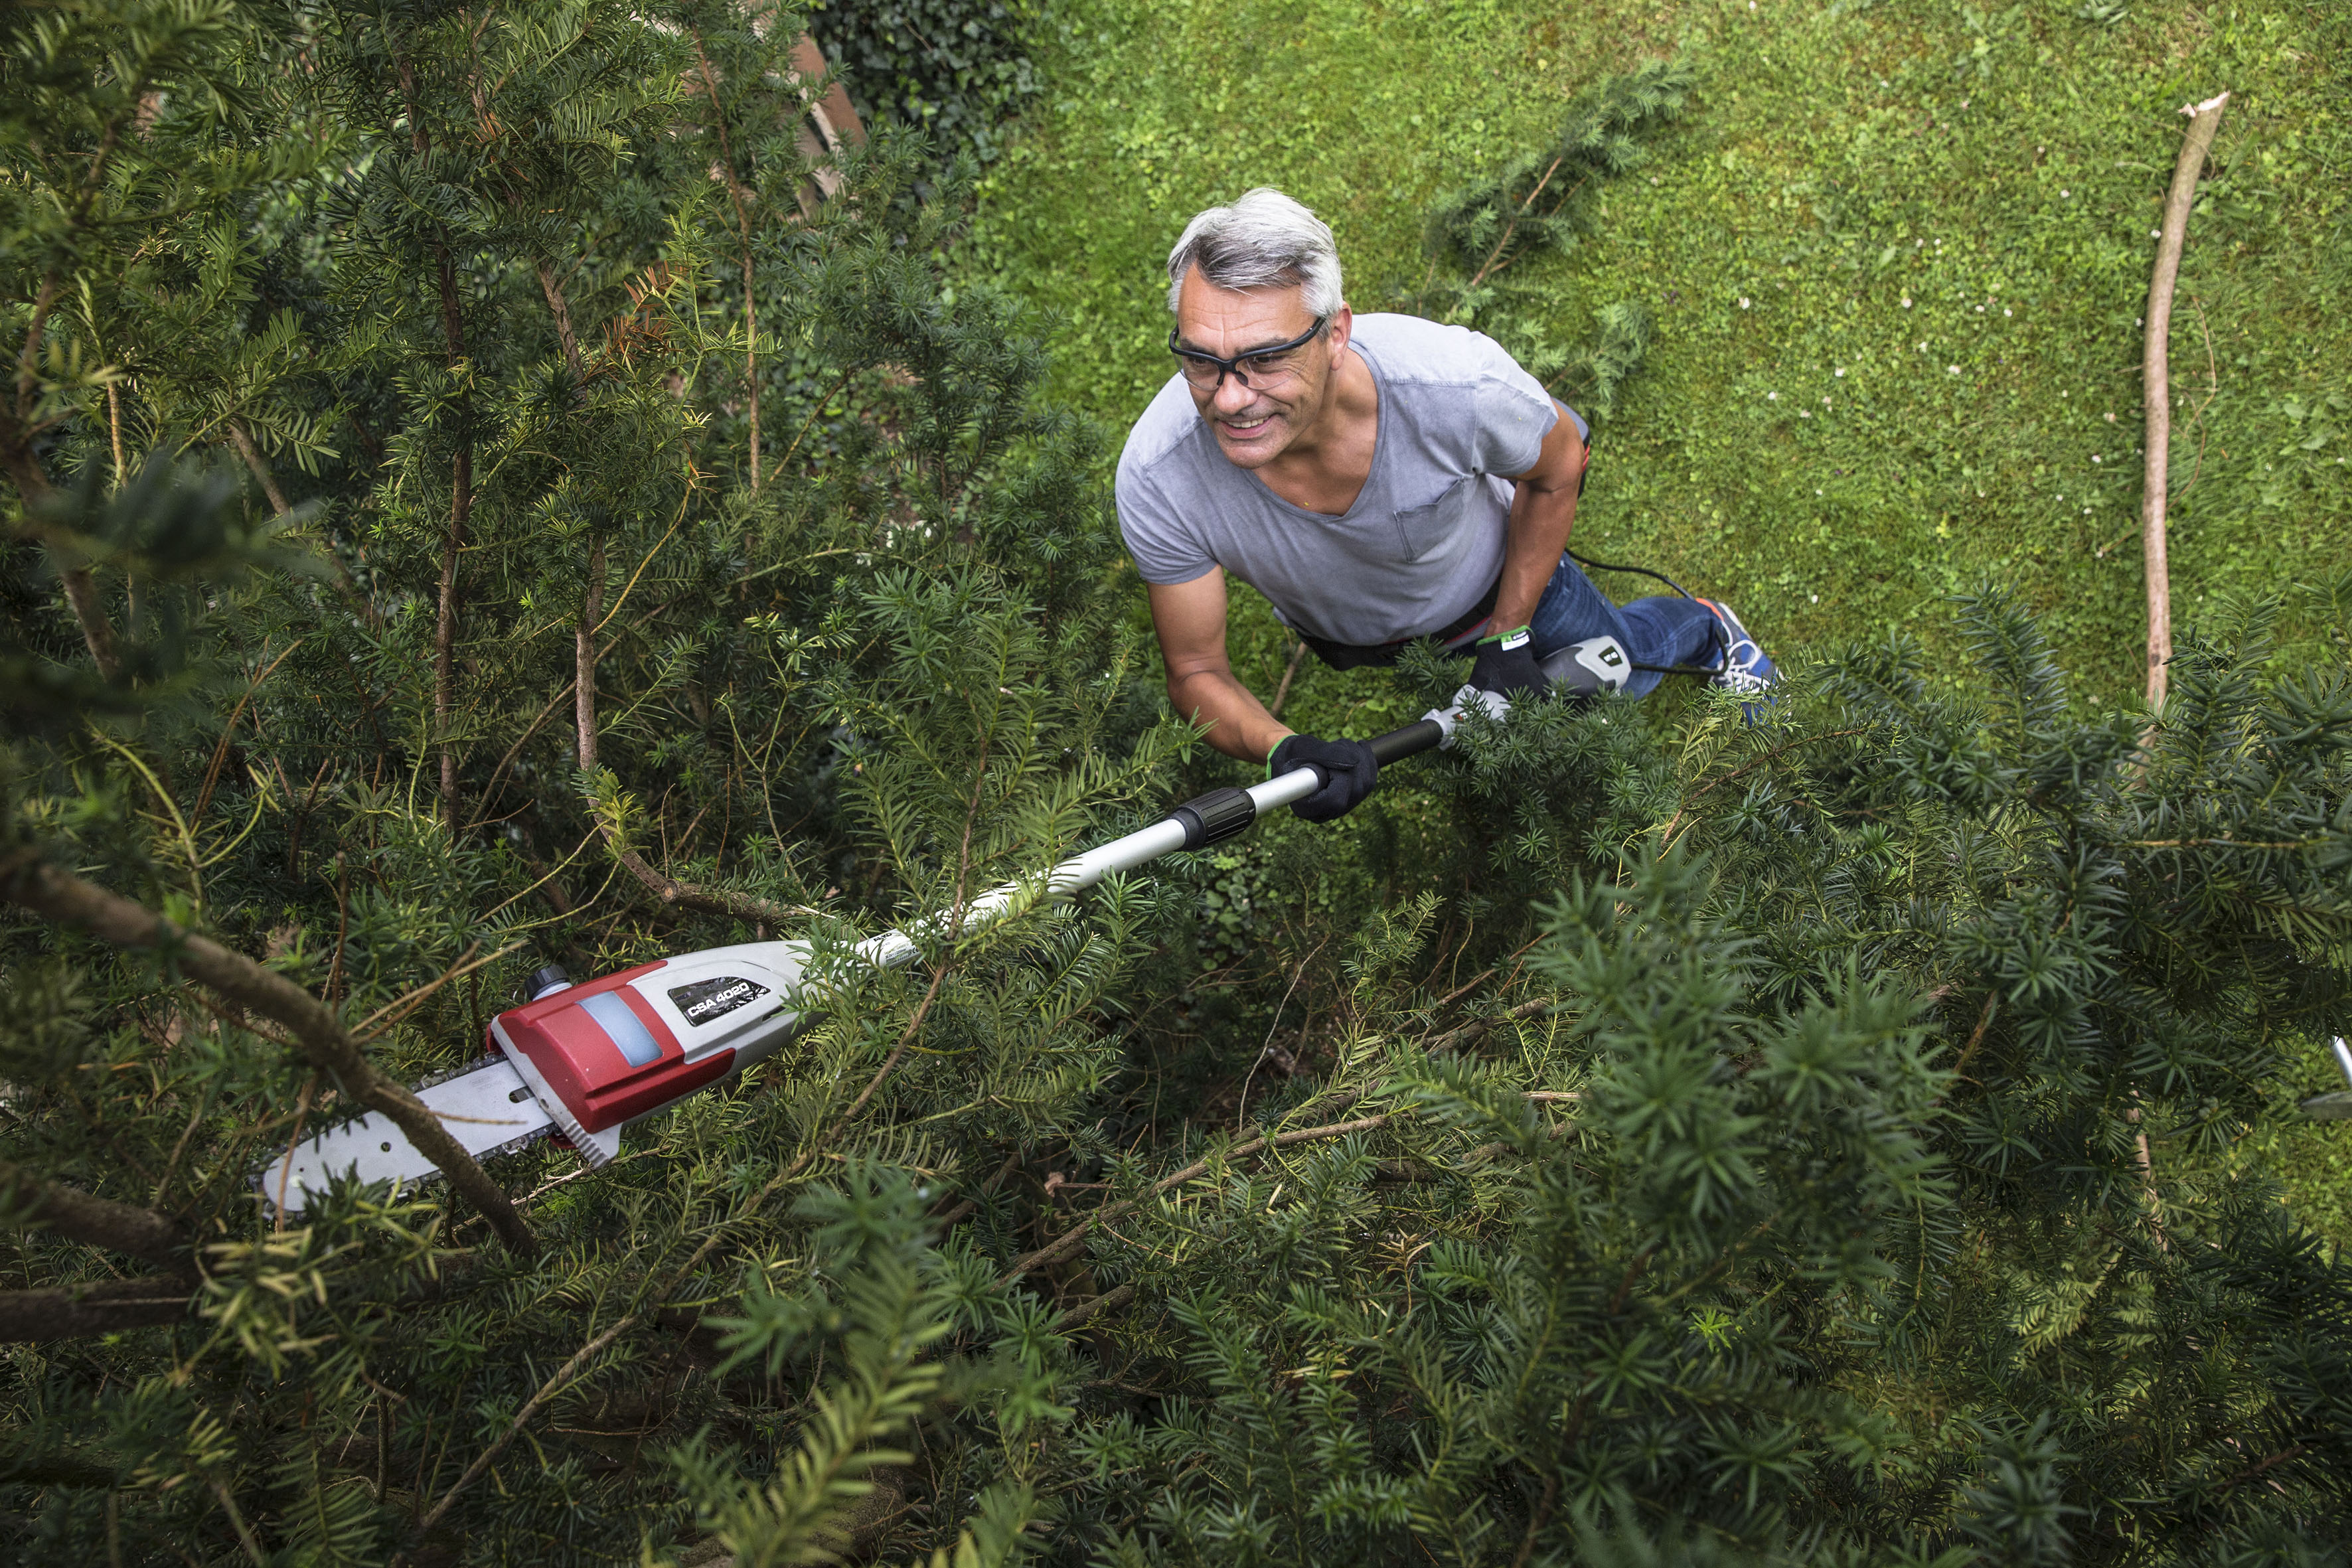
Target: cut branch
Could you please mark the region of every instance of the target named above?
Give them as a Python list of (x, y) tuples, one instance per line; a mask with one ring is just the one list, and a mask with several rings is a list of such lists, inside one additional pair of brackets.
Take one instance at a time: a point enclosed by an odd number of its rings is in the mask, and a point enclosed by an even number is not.
[(2144, 350), (2145, 468), (2142, 521), (2147, 616), (2147, 700), (2152, 708), (2161, 704), (2166, 695), (2172, 647), (2166, 528), (2168, 448), (2171, 428), (2168, 359), (2168, 328), (2187, 226), (2195, 199), (2197, 184), (2230, 95), (2226, 90), (2204, 102), (2181, 109), (2189, 122), (2165, 204), (2146, 318)]
[(0, 858), (0, 894), (37, 913), (117, 945), (159, 951), (182, 971), (229, 1002), (282, 1025), (303, 1057), (336, 1082), (345, 1095), (390, 1119), (465, 1199), (481, 1212), (510, 1249), (526, 1254), (536, 1251), (536, 1238), (495, 1183), (411, 1091), (373, 1067), (332, 1009), (285, 977), (178, 925), (152, 910), (44, 862), (35, 850), (25, 847)]

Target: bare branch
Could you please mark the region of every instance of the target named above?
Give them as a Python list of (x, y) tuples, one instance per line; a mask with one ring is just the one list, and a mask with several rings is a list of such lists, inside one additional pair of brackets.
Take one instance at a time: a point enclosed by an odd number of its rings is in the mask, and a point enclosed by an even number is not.
[(2147, 698), (2151, 707), (2160, 705), (2166, 694), (2172, 647), (2166, 524), (2168, 449), (2171, 430), (2168, 356), (2168, 326), (2188, 223), (2199, 179), (2230, 94), (2226, 91), (2202, 103), (2182, 107), (2189, 123), (2165, 205), (2145, 322), (2144, 356), (2145, 463), (2142, 520), (2147, 615)]

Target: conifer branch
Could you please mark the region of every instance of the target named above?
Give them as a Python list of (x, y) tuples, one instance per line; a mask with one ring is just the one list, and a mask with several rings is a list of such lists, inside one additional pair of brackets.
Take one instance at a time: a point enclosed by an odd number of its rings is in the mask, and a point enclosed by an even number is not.
[[(68, 546), (52, 543), (51, 548), (58, 556), (60, 584), (100, 676), (110, 682), (120, 679), (121, 664), (113, 628), (89, 567), (74, 557)], [(36, 432), (6, 404), (0, 402), (0, 468), (6, 470), (26, 513), (50, 501), (56, 493), (33, 447)]]
[[(730, 889), (708, 888), (679, 880), (651, 866), (639, 853), (616, 838), (600, 816), (595, 820), (594, 831), (619, 865), (660, 902), (772, 927), (820, 912), (803, 906), (788, 906)], [(593, 639), (600, 620), (604, 555), (601, 542), (592, 547), (589, 578), (583, 592), (582, 613), (575, 627), (575, 672), (572, 687), (575, 711), (575, 762), (584, 775), (599, 766), (600, 729), (595, 680), (598, 656)], [(542, 720), (561, 700), (561, 693), (540, 716)]]
[(73, 1240), (139, 1258), (194, 1278), (188, 1238), (175, 1221), (151, 1209), (101, 1198), (41, 1177), (11, 1162), (0, 1161), (0, 1209), (16, 1226), (48, 1228)]
[(744, 374), (747, 395), (748, 426), (748, 478), (751, 493), (757, 496), (761, 483), (761, 455), (760, 395), (757, 362), (757, 323), (752, 235), (745, 191), (737, 174), (726, 113), (716, 76), (698, 29), (689, 29), (705, 91), (710, 102), (714, 127), (720, 142), (724, 184), (736, 216), (741, 241), (740, 263), (745, 300), (747, 347)]
[(305, 1058), (331, 1077), (349, 1097), (390, 1119), (465, 1199), (481, 1212), (510, 1249), (527, 1255), (537, 1251), (536, 1237), (480, 1166), (410, 1090), (375, 1068), (333, 1011), (293, 982), (138, 904), (46, 863), (35, 849), (23, 846), (0, 857), (0, 894), (51, 920), (120, 946), (156, 950), (184, 973), (229, 1001), (283, 1025)]
[[(1222, 1152), (1221, 1155), (1198, 1161), (1153, 1184), (1145, 1197), (1156, 1196), (1207, 1173), (1215, 1158), (1234, 1161), (1273, 1149), (1342, 1137), (1386, 1125), (1396, 1113), (1383, 1113), (1343, 1122), (1262, 1136)], [(1020, 1258), (996, 1281), (996, 1289), (1002, 1291), (1024, 1274), (1069, 1254), (1095, 1226), (1118, 1218), (1142, 1206), (1144, 1197), (1107, 1205), (1045, 1246)]]
[(225, 422), (225, 427), (244, 461), (261, 487), (275, 514), (282, 517), (290, 510), (288, 500), (278, 486), (242, 419), (232, 416)]
[(167, 1326), (184, 1319), (195, 1300), (186, 1279), (161, 1277), (0, 1292), (0, 1342), (37, 1342), (114, 1333), (140, 1328)]
[(1103, 1313), (1122, 1309), (1134, 1300), (1136, 1292), (1132, 1284), (1122, 1284), (1109, 1291), (1066, 1310), (1052, 1322), (1052, 1332), (1066, 1333)]
[[(592, 1360), (630, 1329), (649, 1320), (728, 1235), (727, 1223), (714, 1225), (690, 1257), (661, 1277), (634, 1310), (586, 1343), (547, 1380), (500, 1435), (472, 1463), (418, 1524), (420, 1532), (433, 1528), (466, 1489), (487, 1470), (541, 1410), (568, 1386)], [(742, 1207), (741, 1214), (755, 1214), (790, 1182), (805, 1173), (845, 1131), (898, 1066), (933, 1004), (952, 964), (944, 962), (935, 968), (930, 985), (890, 1053), (854, 1102), (811, 1147), (776, 1174)]]

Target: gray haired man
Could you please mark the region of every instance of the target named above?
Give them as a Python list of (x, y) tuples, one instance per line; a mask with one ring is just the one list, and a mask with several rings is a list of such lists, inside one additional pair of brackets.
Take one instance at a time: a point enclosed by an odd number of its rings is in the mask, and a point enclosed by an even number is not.
[(1171, 345), (1179, 367), (1132, 429), (1118, 468), (1117, 500), (1124, 540), (1145, 581), (1175, 710), (1202, 723), (1216, 749), (1277, 772), (1312, 763), (1327, 783), (1294, 809), (1310, 821), (1335, 819), (1370, 794), (1379, 763), (1362, 741), (1299, 735), (1281, 724), (1234, 675), (1226, 651), (1226, 574), (1253, 584), (1325, 662), (1339, 668), (1392, 661), (1406, 643), (1423, 638), (1475, 655), (1470, 684), (1508, 700), (1549, 689), (1538, 661), (1560, 648), (1607, 634), (1633, 661), (1623, 689), (1641, 696), (1670, 668), (1706, 667), (1719, 685), (1751, 693), (1771, 681), (1774, 668), (1724, 605), (1664, 596), (1614, 605), (1565, 556), (1589, 452), (1589, 428), (1488, 337), (1402, 314), (1351, 314), (1330, 229), (1300, 204), (1265, 187), (1194, 216), (1168, 258)]

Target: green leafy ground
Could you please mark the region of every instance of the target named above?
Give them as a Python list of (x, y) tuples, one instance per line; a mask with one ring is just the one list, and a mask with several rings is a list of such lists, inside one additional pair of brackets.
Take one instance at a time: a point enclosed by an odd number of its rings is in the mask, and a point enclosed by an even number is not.
[[(1946, 0), (1590, 0), (1577, 6), (1305, 0), (1067, 0), (1058, 41), (1041, 49), (1044, 102), (985, 177), (964, 266), (1019, 291), (1053, 318), (1062, 389), (1122, 431), (1166, 376), (1161, 258), (1186, 216), (1257, 183), (1280, 184), (1333, 222), (1358, 309), (1385, 309), (1422, 286), (1421, 216), (1436, 195), (1543, 142), (1573, 92), (1638, 60), (1681, 53), (1701, 71), (1700, 94), (1645, 170), (1599, 193), (1596, 236), (1570, 253), (1526, 264), (1559, 341), (1580, 340), (1603, 305), (1637, 301), (1658, 327), (1650, 360), (1599, 436), (1578, 538), (1588, 553), (1652, 563), (1734, 601), (1777, 657), (1903, 627), (1937, 647), (1951, 637), (1946, 595), (1988, 577), (2014, 586), (2039, 614), (2084, 697), (2125, 700), (2137, 689), (2144, 627), (2137, 528), (2140, 329), (2156, 223), (2189, 100), (2234, 91), (2191, 231), (2173, 333), (2178, 416), (2170, 542), (2177, 617), (2223, 592), (2285, 595), (2284, 658), (2317, 652), (2297, 595), (2352, 567), (2352, 11), (2336, 0), (2221, 4), (2049, 0), (1984, 8)], [(1300, 727), (1362, 732), (1412, 717), (1383, 674), (1325, 672), (1308, 663), (1285, 715)], [(2321, 1226), (2352, 1241), (2352, 1139), (2332, 1125), (2288, 1132), (2277, 1152)], [(1236, 595), (1236, 663), (1263, 692), (1275, 689), (1286, 648), (1261, 602)], [(2332, 1086), (2316, 1058), (2302, 1091)]]

